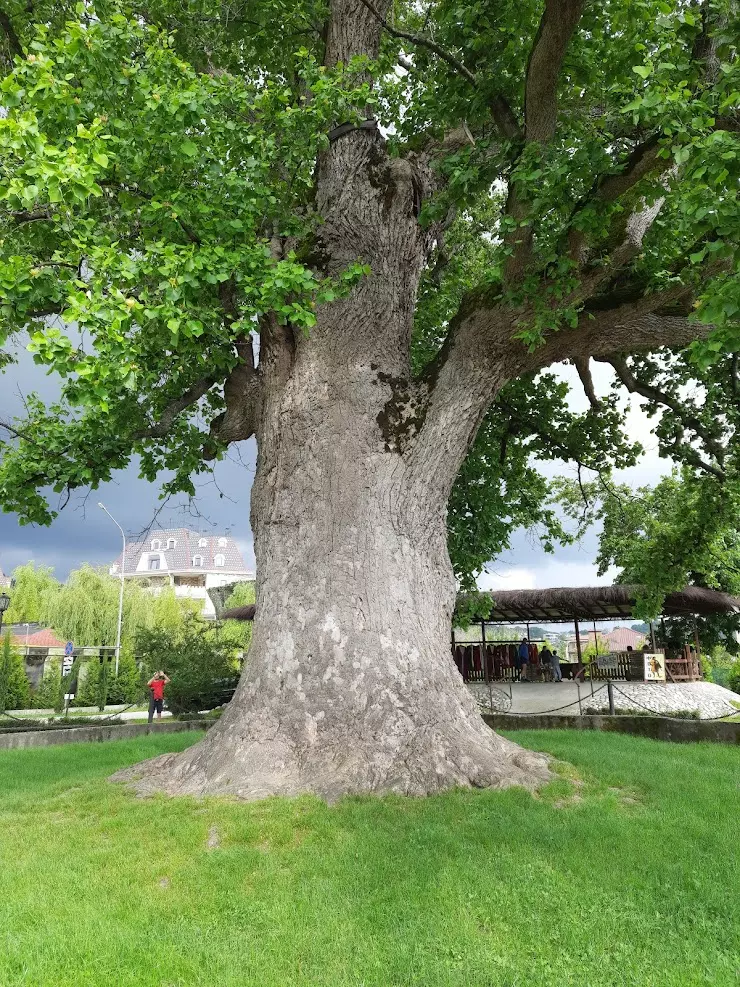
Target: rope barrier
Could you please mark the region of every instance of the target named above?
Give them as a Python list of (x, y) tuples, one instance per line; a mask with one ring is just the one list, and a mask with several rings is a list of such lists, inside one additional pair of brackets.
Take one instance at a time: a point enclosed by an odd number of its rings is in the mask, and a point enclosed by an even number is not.
[[(656, 710), (639, 702), (631, 696), (623, 692), (617, 685), (613, 684), (614, 690), (630, 702), (639, 707), (658, 716), (675, 719), (684, 719), (680, 717), (669, 717), (665, 711)], [(700, 722), (711, 722), (725, 719), (738, 711), (734, 709), (732, 713), (727, 713), (714, 717), (697, 717)]]
[(572, 702), (559, 707), (547, 710), (527, 711), (516, 711), (510, 710), (510, 715), (521, 715), (525, 716), (534, 715), (544, 715), (546, 714), (560, 711), (582, 703), (606, 688), (606, 683), (587, 697), (581, 697)]

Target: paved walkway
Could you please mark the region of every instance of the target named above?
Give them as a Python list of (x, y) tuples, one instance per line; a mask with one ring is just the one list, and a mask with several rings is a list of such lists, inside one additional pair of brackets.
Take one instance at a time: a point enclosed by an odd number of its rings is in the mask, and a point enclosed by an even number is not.
[[(740, 696), (716, 684), (707, 682), (656, 684), (618, 682), (614, 684), (615, 706), (620, 709), (650, 710), (660, 715), (681, 710), (698, 710), (700, 718), (711, 718), (735, 714), (739, 711), (731, 704), (731, 700), (740, 701)], [(559, 683), (492, 683), (490, 688), (484, 683), (469, 683), (468, 687), (476, 698), (482, 711), (494, 711), (535, 714), (549, 712), (571, 715), (579, 715), (579, 688), (572, 680)], [(591, 709), (608, 710), (607, 690), (599, 683), (588, 683), (580, 686), (581, 710)]]

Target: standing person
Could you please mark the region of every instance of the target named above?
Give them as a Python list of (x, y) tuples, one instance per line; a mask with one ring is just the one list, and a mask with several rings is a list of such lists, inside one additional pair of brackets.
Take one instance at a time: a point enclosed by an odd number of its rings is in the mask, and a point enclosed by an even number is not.
[(163, 706), (164, 688), (170, 681), (169, 677), (161, 669), (149, 680), (147, 684), (151, 692), (148, 715), (148, 722), (152, 723), (155, 711), (156, 711), (158, 720), (161, 718)]
[(519, 672), (519, 677), (520, 681), (529, 681), (527, 674), (529, 658), (529, 646), (528, 639), (524, 637), (518, 649), (518, 655), (517, 668)]
[(560, 660), (556, 649), (553, 649), (550, 661), (553, 677), (553, 681), (558, 682), (562, 682), (562, 674), (560, 666)]
[(543, 670), (545, 666), (551, 666), (552, 654), (546, 642), (540, 653), (540, 657)]

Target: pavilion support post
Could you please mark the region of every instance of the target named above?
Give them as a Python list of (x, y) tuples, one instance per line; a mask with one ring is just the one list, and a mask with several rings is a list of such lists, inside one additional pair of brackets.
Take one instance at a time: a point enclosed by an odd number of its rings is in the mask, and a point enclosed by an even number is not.
[(482, 643), (481, 647), (484, 672), (484, 679), (487, 684), (489, 680), (488, 659), (486, 645), (486, 631), (485, 620), (481, 618), (481, 637)]
[[(695, 647), (696, 662), (698, 666), (698, 677), (701, 677), (700, 648), (700, 643), (697, 620), (695, 615), (693, 621), (693, 628)], [(689, 664), (689, 673), (693, 681), (694, 678), (694, 663), (692, 660)]]
[(577, 656), (579, 666), (576, 673), (576, 679), (578, 680), (581, 673), (583, 664), (582, 659), (582, 652), (580, 634), (579, 624), (577, 616), (574, 616), (574, 620)]

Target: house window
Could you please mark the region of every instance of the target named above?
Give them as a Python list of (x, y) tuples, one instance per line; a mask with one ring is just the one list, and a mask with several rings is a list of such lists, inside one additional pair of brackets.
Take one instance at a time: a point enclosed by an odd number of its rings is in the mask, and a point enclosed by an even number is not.
[(193, 567), (203, 567), (203, 559), (201, 555), (195, 555), (193, 558)]
[(225, 566), (225, 556), (222, 554), (217, 554), (214, 561), (216, 567), (221, 567)]
[(167, 549), (174, 549), (176, 546), (176, 540), (173, 538), (169, 538), (167, 542)]
[(151, 542), (151, 550), (153, 551), (157, 551), (161, 549), (161, 541), (158, 539), (156, 539)]
[(218, 540), (218, 546), (221, 547), (226, 547), (227, 545), (227, 539), (224, 537), (220, 537)]
[(202, 548), (207, 547), (207, 539), (205, 538), (200, 538), (197, 546)]
[(149, 570), (160, 570), (160, 560), (159, 556), (153, 556), (148, 559), (148, 566)]

